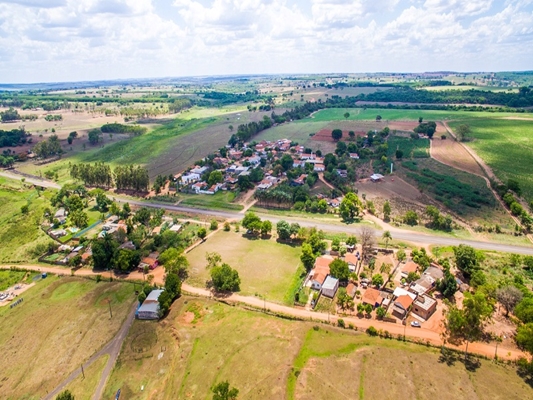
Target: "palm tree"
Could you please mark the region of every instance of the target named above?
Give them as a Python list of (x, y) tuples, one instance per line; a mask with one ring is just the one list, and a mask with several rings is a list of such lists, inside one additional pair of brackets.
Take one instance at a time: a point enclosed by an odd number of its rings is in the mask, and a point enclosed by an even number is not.
[(387, 249), (389, 241), (392, 240), (392, 236), (390, 232), (388, 230), (384, 232), (382, 236), (382, 238), (385, 242), (386, 246)]

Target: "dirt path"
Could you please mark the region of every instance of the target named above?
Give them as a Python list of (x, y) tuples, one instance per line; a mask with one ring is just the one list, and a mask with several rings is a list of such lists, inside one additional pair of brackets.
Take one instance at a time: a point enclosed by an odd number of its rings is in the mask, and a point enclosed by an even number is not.
[(336, 188), (324, 179), (324, 175), (321, 171), (318, 175), (319, 176), (319, 180), (323, 183), (328, 187), (333, 190)]
[[(442, 339), (439, 332), (434, 331), (424, 328), (415, 328), (371, 319), (348, 316), (336, 316), (283, 305), (266, 301), (261, 298), (245, 296), (234, 293), (220, 299), (228, 302), (246, 305), (260, 309), (264, 308), (270, 312), (296, 317), (313, 321), (327, 321), (335, 323), (340, 317), (348, 324), (352, 324), (360, 330), (365, 330), (370, 326), (387, 331), (394, 335), (405, 335), (416, 340), (420, 340), (438, 346), (442, 345)], [(469, 346), (470, 352), (493, 358), (495, 353), (495, 345), (484, 343), (471, 343)], [(183, 282), (182, 288), (183, 292), (202, 297), (216, 298), (213, 292), (204, 288), (198, 288)], [(524, 355), (524, 353), (515, 349), (506, 348), (499, 346), (499, 358), (514, 360)], [(64, 274), (70, 272), (69, 269), (57, 267), (45, 267), (33, 265), (21, 265), (20, 268)], [(154, 284), (164, 284), (164, 268), (158, 268), (158, 273), (154, 275)], [(99, 273), (86, 269), (80, 269), (74, 273), (82, 276), (95, 275)], [(115, 349), (112, 343), (122, 337), (120, 344), (124, 338), (120, 335), (123, 329), (101, 352), (109, 347)], [(110, 272), (100, 274), (107, 277), (116, 275)], [(70, 381), (82, 371), (77, 371), (73, 377), (69, 376)], [(132, 275), (124, 279), (138, 279)], [(0, 269), (8, 269), (10, 266), (0, 266)], [(458, 349), (463, 350), (462, 348), (456, 347)], [(90, 362), (95, 361), (91, 358)], [(59, 388), (63, 388), (66, 384)]]

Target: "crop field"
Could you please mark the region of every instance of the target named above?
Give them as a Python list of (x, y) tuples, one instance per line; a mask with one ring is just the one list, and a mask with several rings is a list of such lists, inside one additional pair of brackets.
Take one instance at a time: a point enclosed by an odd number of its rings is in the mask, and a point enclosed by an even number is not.
[[(467, 143), (491, 168), (498, 178), (504, 182), (511, 178), (519, 181), (524, 195), (528, 200), (533, 200), (533, 177), (532, 173), (533, 157), (533, 121), (502, 119), (495, 120), (483, 119), (470, 119), (461, 122), (469, 125), (472, 130), (473, 141)], [(453, 122), (449, 124), (452, 129), (456, 129), (460, 122)]]
[(482, 111), (459, 111), (437, 110), (407, 110), (398, 109), (360, 108), (332, 108), (319, 111), (312, 116), (300, 121), (307, 122), (311, 119), (317, 122), (322, 121), (345, 120), (344, 115), (347, 111), (350, 115), (348, 120), (375, 120), (377, 115), (382, 115), (382, 122), (396, 120), (418, 120), (419, 117), (423, 117), (426, 121), (431, 120), (436, 121), (481, 118), (506, 118), (510, 117), (533, 118), (532, 113), (509, 113)]
[(187, 255), (190, 263), (189, 283), (194, 286), (204, 287), (209, 278), (209, 272), (206, 268), (205, 252), (216, 252), (220, 254), (223, 261), (238, 271), (241, 279), (241, 293), (247, 295), (256, 295), (265, 296), (269, 301), (286, 302), (294, 276), (298, 273), (300, 249), (289, 245), (276, 243), (273, 239), (249, 239), (243, 236), (242, 229), (240, 233), (220, 231), (206, 241), (205, 245), (198, 246)]
[(401, 150), (403, 153), (403, 158), (429, 158), (429, 139), (414, 139), (405, 137), (391, 136), (388, 140), (388, 156), (393, 159), (397, 150)]
[(239, 399), (319, 399), (323, 398), (376, 399), (438, 399), (523, 399), (531, 397), (533, 391), (512, 368), (481, 360), (473, 369), (467, 370), (464, 364), (452, 356), (443, 360), (438, 350), (391, 339), (372, 338), (365, 334), (321, 325), (315, 330), (310, 322), (289, 321), (203, 299), (184, 297), (174, 303), (168, 317), (161, 323), (135, 321), (107, 386), (104, 398), (111, 398), (119, 387), (125, 398), (148, 399), (211, 399), (209, 388), (219, 382), (226, 380), (239, 391)]
[[(51, 190), (44, 191), (39, 194), (36, 190), (21, 182), (2, 177), (0, 177), (0, 204), (2, 204), (2, 211), (0, 215), (0, 263), (19, 262), (23, 262), (33, 260), (37, 257), (32, 252), (38, 244), (46, 244), (50, 239), (39, 227), (45, 209), (49, 204), (48, 200), (53, 194)], [(27, 214), (22, 214), (21, 207), (28, 204), (29, 210)]]
[[(0, 308), (0, 351), (4, 357), (0, 374), (0, 391), (4, 399), (39, 399), (52, 390), (73, 371), (111, 339), (120, 327), (135, 298), (132, 285), (116, 282), (108, 283), (69, 277), (60, 277), (49, 276), (23, 294), (24, 302), (12, 309), (5, 307)], [(110, 300), (114, 318), (109, 319), (108, 300)], [(89, 392), (79, 398), (90, 398), (95, 387), (91, 387)]]

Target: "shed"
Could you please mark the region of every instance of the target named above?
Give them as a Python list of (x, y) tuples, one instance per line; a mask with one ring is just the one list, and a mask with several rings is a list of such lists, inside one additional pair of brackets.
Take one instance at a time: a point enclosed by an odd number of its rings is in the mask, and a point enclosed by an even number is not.
[(158, 299), (161, 294), (164, 290), (152, 290), (147, 297), (143, 303), (139, 308), (136, 313), (136, 317), (139, 319), (148, 320), (152, 320), (159, 319), (159, 310), (160, 308)]
[(332, 298), (334, 297), (338, 289), (339, 285), (339, 281), (338, 279), (331, 276), (328, 276), (322, 286), (322, 294), (327, 297)]

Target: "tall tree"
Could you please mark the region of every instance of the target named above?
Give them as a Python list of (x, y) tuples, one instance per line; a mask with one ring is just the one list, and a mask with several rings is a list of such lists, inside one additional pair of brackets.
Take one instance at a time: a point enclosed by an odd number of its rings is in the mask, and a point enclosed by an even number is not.
[(224, 381), (212, 386), (211, 390), (213, 393), (213, 400), (236, 400), (239, 393), (239, 390), (233, 387), (231, 389), (228, 381)]

